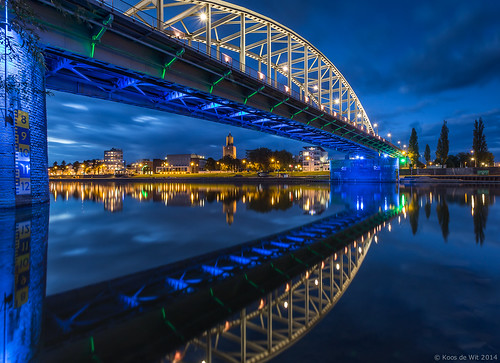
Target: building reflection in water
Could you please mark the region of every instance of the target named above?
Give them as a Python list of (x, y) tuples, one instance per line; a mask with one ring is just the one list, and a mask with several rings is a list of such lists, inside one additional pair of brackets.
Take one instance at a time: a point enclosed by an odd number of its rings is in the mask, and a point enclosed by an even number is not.
[(320, 184), (312, 186), (296, 185), (264, 185), (258, 184), (237, 186), (229, 184), (197, 184), (175, 183), (90, 183), (68, 182), (52, 182), (50, 186), (54, 202), (61, 198), (65, 200), (75, 199), (84, 201), (88, 200), (103, 203), (106, 211), (117, 212), (122, 210), (125, 198), (130, 198), (143, 202), (160, 202), (173, 207), (204, 207), (206, 203), (220, 203), (228, 224), (232, 224), (238, 209), (238, 203), (244, 208), (264, 213), (273, 210), (286, 210), (297, 204), (306, 213), (312, 215), (323, 213), (328, 207), (330, 203), (330, 186), (326, 184)]

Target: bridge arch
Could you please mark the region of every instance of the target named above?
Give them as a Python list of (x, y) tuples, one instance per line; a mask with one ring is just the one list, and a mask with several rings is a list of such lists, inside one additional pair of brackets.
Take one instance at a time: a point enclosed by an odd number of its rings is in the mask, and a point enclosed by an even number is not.
[[(369, 157), (385, 156), (398, 157), (403, 152), (390, 142), (376, 135), (365, 111), (352, 88), (335, 66), (309, 42), (285, 26), (252, 11), (219, 0), (205, 1), (144, 0), (133, 6), (122, 0), (95, 1), (63, 0), (56, 5), (47, 0), (30, 0), (28, 5), (44, 28), (36, 30), (46, 63), (45, 78), (38, 81), (40, 87), (165, 111), (261, 131), (344, 152)], [(31, 170), (41, 170), (40, 188), (21, 200), (14, 187), (20, 164), (15, 166), (11, 140), (1, 140), (12, 161), (2, 173), (6, 178), (8, 206), (46, 201), (48, 197), (46, 170), (47, 160), (45, 116), (41, 132), (33, 130), (30, 147), (36, 144), (43, 148), (31, 155)], [(7, 134), (14, 134), (14, 125), (8, 125), (6, 117)], [(31, 112), (26, 105), (12, 111)]]
[[(143, 0), (125, 10), (124, 14), (140, 21), (147, 25), (187, 44), (202, 50), (208, 55), (216, 58), (297, 98), (334, 116), (338, 116), (373, 134), (374, 129), (366, 112), (354, 90), (334, 64), (319, 50), (307, 40), (289, 28), (270, 18), (243, 7), (220, 0), (194, 1), (185, 0)], [(113, 0), (113, 6), (120, 3)]]

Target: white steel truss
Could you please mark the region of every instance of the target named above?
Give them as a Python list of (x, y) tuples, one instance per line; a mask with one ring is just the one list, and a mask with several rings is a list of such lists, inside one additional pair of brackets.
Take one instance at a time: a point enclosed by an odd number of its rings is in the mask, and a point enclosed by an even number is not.
[(334, 116), (339, 116), (345, 120), (371, 133), (375, 132), (358, 97), (346, 79), (328, 58), (309, 42), (292, 30), (274, 20), (250, 10), (221, 0), (200, 1), (196, 0), (142, 0), (133, 5), (121, 0), (107, 0), (102, 1), (125, 14), (189, 46), (193, 47), (222, 62), (280, 90)]

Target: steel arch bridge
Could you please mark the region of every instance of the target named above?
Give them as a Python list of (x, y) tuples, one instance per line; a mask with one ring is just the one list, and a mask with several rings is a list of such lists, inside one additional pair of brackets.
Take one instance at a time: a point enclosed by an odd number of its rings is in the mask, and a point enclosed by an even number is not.
[(188, 44), (199, 48), (203, 44), (206, 53), (245, 72), (255, 75), (261, 80), (311, 104), (332, 115), (338, 115), (373, 133), (373, 127), (359, 99), (345, 78), (329, 59), (308, 41), (289, 28), (269, 18), (248, 9), (220, 0), (203, 1), (181, 0), (143, 0), (125, 11), (125, 15), (135, 18), (148, 25)]
[[(46, 88), (131, 104), (238, 126), (290, 138), (340, 151), (373, 157), (383, 154), (393, 157), (401, 156), (401, 150), (375, 133), (366, 112), (352, 87), (330, 60), (306, 40), (293, 31), (271, 19), (247, 9), (223, 1), (145, 0), (135, 4), (120, 0), (93, 1), (63, 0), (56, 6), (47, 0), (31, 0), (34, 9), (45, 30), (40, 35), (48, 70), (46, 80)], [(61, 12), (70, 15), (62, 18)]]

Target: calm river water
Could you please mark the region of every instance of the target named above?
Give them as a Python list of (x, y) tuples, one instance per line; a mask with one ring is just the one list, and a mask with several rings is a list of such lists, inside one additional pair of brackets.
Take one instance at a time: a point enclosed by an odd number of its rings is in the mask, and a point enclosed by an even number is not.
[[(50, 217), (47, 222), (48, 208), (35, 213), (32, 218), (2, 215), (2, 244), (18, 243), (23, 220), (29, 220), (31, 228), (29, 298), (16, 295), (23, 287), (17, 282), (24, 271), (17, 266), (9, 268), (11, 257), (3, 257), (3, 286), (9, 313), (4, 314), (4, 356), (9, 361), (23, 361), (32, 356), (44, 340), (39, 308), (45, 299), (62, 293), (196, 257), (275, 234), (340, 213), (375, 213), (397, 207), (403, 212), (390, 222), (380, 226), (377, 236), (351, 284), (331, 311), (309, 332), (290, 347), (273, 358), (275, 362), (429, 362), (445, 360), (476, 361), (496, 361), (500, 352), (500, 234), (500, 186), (399, 186), (391, 184), (373, 185), (287, 184), (108, 183), (51, 182)], [(15, 248), (2, 247), (18, 259), (20, 246), (14, 244)], [(16, 233), (5, 233), (15, 219)], [(36, 246), (38, 239), (46, 241), (46, 250)], [(9, 299), (8, 292), (13, 289), (14, 297)], [(16, 309), (25, 309), (18, 317)]]

